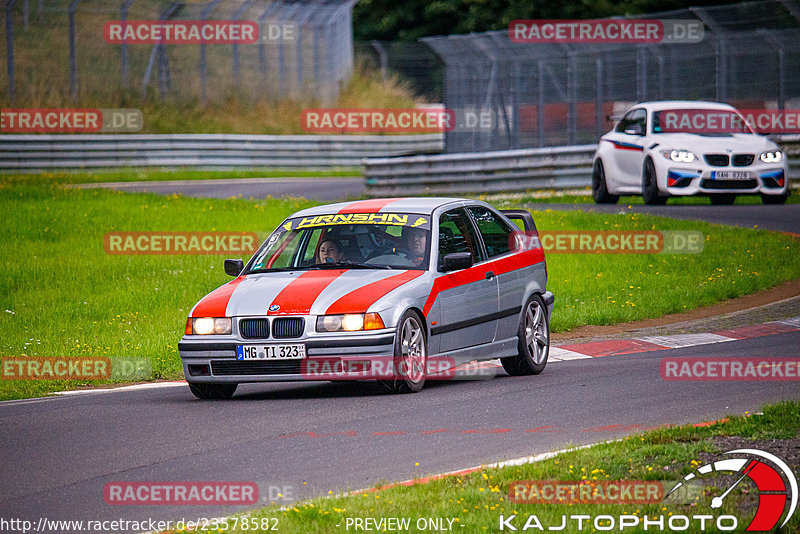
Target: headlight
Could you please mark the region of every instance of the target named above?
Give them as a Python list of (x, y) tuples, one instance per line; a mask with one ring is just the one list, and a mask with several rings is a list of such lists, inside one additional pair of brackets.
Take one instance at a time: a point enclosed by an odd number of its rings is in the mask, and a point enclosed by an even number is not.
[(189, 318), (187, 321), (187, 326), (186, 333), (189, 334), (189, 323), (191, 320), (191, 334), (198, 335), (223, 334), (231, 334), (232, 330), (232, 323), (231, 318), (220, 318), (203, 317), (199, 318)]
[(769, 151), (761, 153), (760, 160), (765, 163), (778, 163), (782, 161), (783, 157), (783, 153), (779, 150)]
[(386, 328), (379, 314), (375, 313), (368, 313), (366, 314), (354, 314), (332, 315), (319, 316), (317, 319), (316, 328), (317, 332), (330, 332), (353, 331), (381, 329)]
[(692, 152), (685, 149), (679, 149), (677, 150), (662, 150), (662, 154), (665, 158), (670, 160), (674, 162), (683, 163), (689, 163), (693, 162), (699, 158)]

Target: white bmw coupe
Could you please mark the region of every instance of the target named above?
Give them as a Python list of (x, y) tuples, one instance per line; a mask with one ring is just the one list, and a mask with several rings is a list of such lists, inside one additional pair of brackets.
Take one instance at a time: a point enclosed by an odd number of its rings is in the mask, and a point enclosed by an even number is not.
[(595, 203), (616, 203), (621, 195), (642, 195), (646, 204), (664, 204), (670, 196), (704, 195), (709, 197), (712, 204), (732, 204), (737, 195), (760, 195), (764, 204), (782, 204), (788, 196), (788, 172), (786, 158), (777, 145), (766, 137), (755, 133), (735, 107), (723, 103), (688, 101), (642, 102), (630, 108), (612, 130), (601, 137), (593, 162), (592, 193)]

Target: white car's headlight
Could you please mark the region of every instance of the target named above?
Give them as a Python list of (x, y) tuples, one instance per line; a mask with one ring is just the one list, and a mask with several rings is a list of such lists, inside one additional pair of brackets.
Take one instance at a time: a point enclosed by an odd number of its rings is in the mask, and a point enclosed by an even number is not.
[(685, 149), (678, 149), (676, 150), (662, 150), (662, 154), (665, 158), (678, 163), (691, 163), (699, 159), (694, 153)]
[(378, 313), (368, 313), (366, 314), (354, 314), (332, 315), (319, 316), (317, 319), (316, 328), (317, 332), (330, 332), (353, 331), (382, 329), (386, 327)]
[(767, 151), (760, 154), (760, 160), (765, 163), (780, 163), (783, 159), (783, 153), (779, 150), (775, 150), (773, 151)]
[(189, 317), (187, 321), (186, 329), (185, 333), (191, 335), (231, 334), (232, 330), (232, 323), (231, 318), (217, 318), (207, 317), (193, 318)]

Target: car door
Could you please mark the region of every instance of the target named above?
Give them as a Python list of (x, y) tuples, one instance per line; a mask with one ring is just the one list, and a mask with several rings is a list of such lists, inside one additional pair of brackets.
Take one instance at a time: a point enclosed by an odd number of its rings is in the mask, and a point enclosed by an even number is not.
[[(439, 309), (438, 324), (431, 328), (431, 336), (438, 338), (440, 352), (446, 352), (492, 342), (496, 332), (496, 314), (498, 307), (498, 286), (496, 277), (492, 270), (492, 263), (488, 261), (477, 237), (475, 229), (467, 213), (464, 208), (457, 208), (441, 214), (438, 223), (438, 273), (434, 285), (438, 292), (437, 299)], [(443, 261), (445, 255), (458, 252), (470, 252), (473, 259), (473, 265), (469, 268), (445, 273)]]
[(522, 268), (507, 269), (502, 267), (502, 263), (511, 260), (510, 256), (517, 252), (515, 234), (518, 230), (514, 228), (496, 212), (484, 206), (471, 206), (468, 210), (476, 225), (489, 259), (492, 263), (498, 284), (498, 300), (497, 327), (494, 340), (505, 340), (517, 335), (522, 302), (531, 274), (528, 269)]
[(641, 186), (641, 181), (643, 158), (643, 150), (647, 128), (647, 111), (643, 108), (636, 108), (628, 112), (619, 123), (613, 132), (606, 137), (614, 146), (613, 154), (614, 166), (620, 173), (613, 177), (624, 186)]

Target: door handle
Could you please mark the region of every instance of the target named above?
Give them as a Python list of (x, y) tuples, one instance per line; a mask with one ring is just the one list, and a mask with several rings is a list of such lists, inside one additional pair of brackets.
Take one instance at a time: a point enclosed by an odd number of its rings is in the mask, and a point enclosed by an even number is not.
[(495, 276), (495, 274), (491, 271), (489, 271), (485, 273), (485, 278), (488, 280), (490, 280), (494, 278)]

